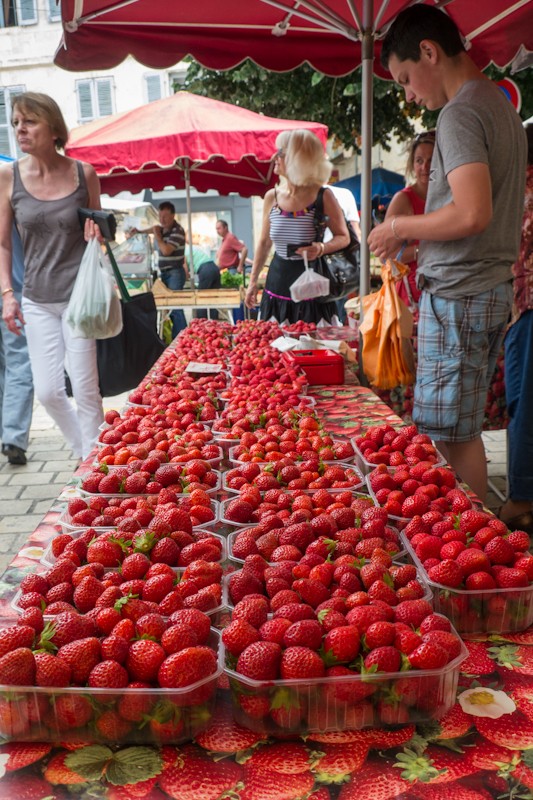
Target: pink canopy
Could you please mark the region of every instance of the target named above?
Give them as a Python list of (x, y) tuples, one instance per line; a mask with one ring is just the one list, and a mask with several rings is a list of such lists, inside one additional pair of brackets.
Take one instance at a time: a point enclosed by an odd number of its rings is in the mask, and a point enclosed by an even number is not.
[[(118, 64), (128, 55), (153, 68), (167, 68), (189, 54), (210, 69), (228, 69), (248, 57), (261, 66), (278, 71), (290, 70), (305, 62), (327, 75), (344, 75), (361, 64), (362, 30), (369, 32), (379, 41), (390, 23), (403, 8), (413, 4), (413, 0), (375, 0), (369, 5), (368, 0), (212, 0), (185, 2), (179, 0), (61, 0), (64, 39), (56, 54), (56, 64), (70, 70), (108, 69)], [(511, 63), (521, 45), (533, 50), (533, 3), (529, 0), (423, 0), (429, 4), (442, 6), (458, 25), (468, 44), (473, 59), (482, 68), (493, 62), (501, 67)]]
[(217, 190), (222, 194), (235, 192), (243, 196), (262, 195), (276, 182), (272, 169), (276, 137), (281, 131), (299, 128), (311, 129), (325, 145), (327, 138), (327, 126), (317, 123), (271, 118), (234, 105), (181, 91), (171, 96), (119, 114), (105, 117), (72, 130), (66, 149), (66, 155), (91, 163), (100, 177), (102, 191), (112, 195), (125, 190), (137, 193), (147, 187), (157, 191), (169, 186), (184, 188), (188, 182), (200, 191)]

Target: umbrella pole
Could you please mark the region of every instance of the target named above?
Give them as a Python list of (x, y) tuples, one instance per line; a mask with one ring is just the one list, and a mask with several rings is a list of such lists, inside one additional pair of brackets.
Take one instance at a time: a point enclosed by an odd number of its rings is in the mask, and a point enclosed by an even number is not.
[(189, 274), (190, 276), (191, 288), (195, 302), (197, 301), (194, 270), (192, 232), (192, 216), (190, 192), (190, 164), (189, 159), (185, 159), (185, 178), (186, 200), (188, 234), (189, 260)]
[[(369, 293), (370, 285), (370, 254), (367, 241), (371, 228), (371, 184), (372, 178), (371, 165), (373, 134), (373, 71), (374, 49), (373, 16), (373, 0), (364, 0), (363, 9), (362, 68), (362, 106), (361, 113), (362, 165), (361, 196), (361, 208), (360, 213), (362, 238), (361, 245), (360, 304), (360, 323), (363, 319), (363, 312), (362, 299)], [(362, 340), (360, 336), (359, 347), (359, 375), (362, 385), (368, 385), (363, 370), (362, 355)]]

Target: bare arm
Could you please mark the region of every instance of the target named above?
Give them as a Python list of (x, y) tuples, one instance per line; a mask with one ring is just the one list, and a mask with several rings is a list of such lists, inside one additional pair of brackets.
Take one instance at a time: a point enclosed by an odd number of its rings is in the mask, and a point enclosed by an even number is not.
[[(397, 192), (393, 197), (387, 209), (385, 216), (384, 221), (390, 220), (396, 216), (413, 216), (413, 208), (409, 199), (405, 192)], [(417, 246), (413, 244), (409, 244), (404, 250), (402, 256), (402, 261), (406, 263), (417, 260)], [(403, 245), (398, 240), (396, 252), (398, 252)]]
[(380, 258), (388, 258), (398, 251), (399, 240), (451, 241), (478, 234), (485, 230), (491, 221), (493, 212), (490, 174), (488, 166), (482, 163), (471, 163), (459, 167), (449, 173), (447, 177), (452, 193), (452, 201), (441, 208), (428, 214), (396, 217), (394, 224), (396, 236), (392, 230), (392, 220), (386, 220), (370, 232), (368, 242), (371, 251)]
[(270, 238), (270, 212), (274, 203), (275, 197), (274, 190), (270, 190), (265, 196), (263, 205), (262, 226), (260, 237), (255, 249), (253, 264), (250, 276), (248, 289), (245, 298), (245, 302), (248, 308), (252, 308), (256, 305), (257, 287), (257, 282), (258, 276), (265, 263), (272, 246), (272, 242)]
[(239, 262), (237, 267), (237, 271), (242, 274), (247, 255), (248, 253), (248, 248), (243, 243), (243, 246), (239, 256)]
[(7, 327), (12, 333), (20, 334), (24, 319), (18, 302), (12, 290), (12, 236), (13, 216), (11, 204), (11, 197), (13, 182), (13, 168), (10, 164), (0, 168), (0, 286), (2, 293), (2, 317)]
[[(324, 253), (332, 253), (342, 249), (348, 245), (350, 240), (344, 216), (342, 209), (334, 195), (328, 188), (323, 192), (323, 201), (324, 213), (328, 218), (328, 226), (332, 234), (332, 238), (315, 253), (312, 248), (307, 248), (310, 259), (316, 258)], [(303, 254), (304, 248), (300, 248), (297, 252)]]

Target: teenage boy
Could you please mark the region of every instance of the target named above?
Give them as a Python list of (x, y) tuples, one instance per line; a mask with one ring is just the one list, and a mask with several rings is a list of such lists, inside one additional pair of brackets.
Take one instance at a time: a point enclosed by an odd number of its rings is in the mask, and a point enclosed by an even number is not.
[(393, 217), (375, 228), (367, 238), (371, 251), (382, 259), (396, 254), (400, 241), (420, 240), (418, 280), (421, 291), (418, 333), (418, 363), (413, 418), (421, 431), (430, 435), (459, 475), (485, 501), (487, 489), (487, 467), (481, 432), (488, 386), (501, 345), (512, 302), (511, 267), (518, 254), (526, 169), (526, 136), (519, 117), (503, 93), (480, 72), (466, 52), (458, 28), (446, 14), (433, 7), (416, 4), (399, 14), (383, 41), (381, 59), (399, 85), (404, 88), (406, 100), (431, 110), (440, 109), (425, 215)]

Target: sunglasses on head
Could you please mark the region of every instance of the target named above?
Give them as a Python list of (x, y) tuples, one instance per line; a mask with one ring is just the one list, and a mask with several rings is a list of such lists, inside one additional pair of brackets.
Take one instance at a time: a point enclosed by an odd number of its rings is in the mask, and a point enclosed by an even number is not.
[(418, 134), (414, 137), (413, 143), (418, 144), (422, 142), (435, 142), (435, 130), (431, 130), (429, 131), (425, 131)]
[(284, 150), (280, 148), (275, 152), (274, 156), (275, 160), (277, 158), (282, 158), (286, 155), (285, 154)]

